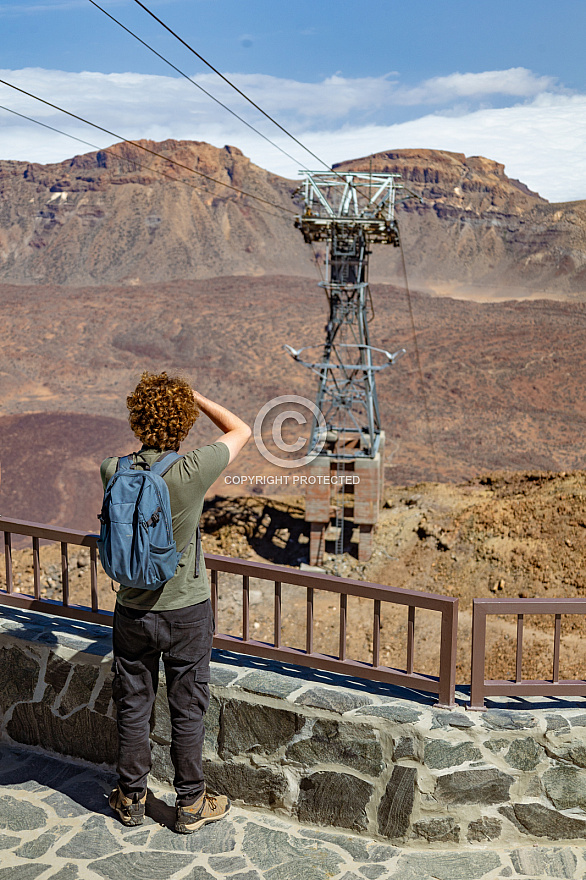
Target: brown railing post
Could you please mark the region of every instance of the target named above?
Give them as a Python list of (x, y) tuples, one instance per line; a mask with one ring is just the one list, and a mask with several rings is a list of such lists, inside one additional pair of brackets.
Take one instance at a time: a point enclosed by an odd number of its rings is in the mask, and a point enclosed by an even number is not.
[(245, 575), (243, 577), (243, 599), (242, 616), (243, 614), (242, 623), (242, 637), (244, 641), (249, 641), (250, 637), (250, 627), (249, 604), (249, 576)]
[(274, 644), (277, 648), (281, 647), (281, 627), (282, 629), (281, 618), (282, 592), (282, 586), (281, 582), (275, 581), (274, 608)]
[(552, 679), (554, 683), (559, 682), (559, 666), (560, 652), (561, 630), (561, 614), (555, 614), (554, 633), (554, 646)]
[(69, 578), (68, 555), (68, 546), (66, 542), (61, 542), (61, 558), (62, 580), (62, 587), (63, 605), (68, 608), (69, 605)]
[(10, 532), (4, 532), (5, 552), (6, 589), (8, 594), (12, 594), (13, 590), (13, 579), (12, 556), (12, 537)]
[(96, 545), (92, 545), (90, 549), (90, 580), (91, 602), (91, 608), (93, 612), (97, 612), (99, 608), (97, 573), (97, 549)]
[(470, 710), (484, 710), (484, 687), (486, 644), (486, 613), (482, 605), (482, 600), (473, 599), (471, 660), (471, 671)]
[(455, 706), (456, 668), (458, 613), (458, 599), (454, 599), (450, 607), (442, 611), (441, 628), (440, 661), (438, 707), (451, 708)]
[(380, 661), (380, 630), (381, 608), (381, 600), (374, 600), (373, 631), (373, 666), (378, 668)]
[(524, 614), (517, 614), (516, 654), (515, 661), (515, 678), (516, 682), (520, 682), (522, 679), (522, 663), (523, 645), (524, 623)]
[(211, 603), (214, 620), (214, 633), (218, 632), (218, 570), (213, 569), (211, 573)]
[(34, 595), (36, 599), (40, 599), (40, 544), (39, 537), (34, 536), (32, 540), (33, 552), (33, 567), (34, 589)]
[(310, 656), (313, 652), (313, 628), (314, 606), (314, 593), (313, 588), (307, 588), (306, 611), (306, 654)]
[(347, 621), (347, 610), (348, 596), (344, 593), (340, 593), (340, 613), (339, 636), (339, 660), (346, 660)]
[(407, 637), (406, 670), (408, 674), (412, 674), (414, 667), (414, 645), (415, 623), (415, 606), (409, 606), (408, 609)]

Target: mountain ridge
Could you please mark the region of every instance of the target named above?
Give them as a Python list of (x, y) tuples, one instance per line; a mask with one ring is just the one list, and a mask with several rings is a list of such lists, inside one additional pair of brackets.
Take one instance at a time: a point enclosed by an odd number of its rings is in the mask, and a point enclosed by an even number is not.
[[(236, 146), (217, 148), (203, 142), (170, 140), (139, 142), (148, 149), (164, 155), (158, 158), (126, 142), (48, 165), (0, 160), (0, 282), (22, 284), (58, 283), (72, 286), (150, 283), (160, 281), (239, 275), (251, 277), (275, 274), (315, 278), (315, 262), (324, 260), (323, 247), (308, 248), (292, 224), (301, 203), (291, 201), (299, 184), (255, 166)], [(521, 182), (507, 177), (503, 164), (483, 157), (430, 149), (388, 150), (337, 164), (336, 171), (395, 171), (419, 197), (400, 202), (397, 212), (410, 280), (421, 288), (450, 284), (550, 292), (571, 297), (586, 292), (586, 201), (550, 203)], [(371, 262), (371, 280), (402, 283), (402, 260), (394, 248), (376, 247)], [(257, 202), (229, 186), (258, 196), (273, 204)], [(189, 168), (220, 182), (198, 178)], [(166, 157), (189, 167), (173, 166)]]
[(479, 156), (467, 157), (463, 154), (440, 150), (411, 149), (381, 152), (334, 166), (339, 171), (377, 171), (399, 173), (420, 198), (405, 201), (398, 216), (409, 244), (408, 253), (413, 280), (419, 284), (446, 282), (503, 288), (530, 288), (569, 294), (586, 290), (586, 200), (552, 204), (521, 182), (507, 177), (502, 163)]

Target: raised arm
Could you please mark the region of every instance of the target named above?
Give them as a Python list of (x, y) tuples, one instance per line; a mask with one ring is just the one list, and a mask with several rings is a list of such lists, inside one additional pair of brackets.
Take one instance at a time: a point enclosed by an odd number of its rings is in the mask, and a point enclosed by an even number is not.
[(195, 401), (200, 410), (222, 431), (223, 435), (219, 438), (228, 448), (230, 455), (229, 462), (233, 461), (249, 439), (252, 432), (248, 425), (235, 415), (225, 408), (194, 390), (193, 393)]

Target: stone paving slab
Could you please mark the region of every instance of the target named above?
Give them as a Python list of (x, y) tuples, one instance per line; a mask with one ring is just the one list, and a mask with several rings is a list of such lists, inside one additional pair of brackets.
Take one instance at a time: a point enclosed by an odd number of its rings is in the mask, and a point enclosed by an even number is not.
[(542, 877), (572, 880), (586, 876), (586, 861), (579, 846), (532, 845), (509, 850), (471, 847), (466, 851), (402, 848), (369, 838), (299, 825), (271, 814), (233, 807), (229, 816), (190, 835), (176, 835), (172, 830), (174, 793), (157, 786), (149, 790), (145, 825), (127, 829), (111, 813), (106, 800), (115, 779), (110, 771), (0, 744), (0, 880), (171, 880), (358, 880), (491, 880), (504, 877), (531, 880)]

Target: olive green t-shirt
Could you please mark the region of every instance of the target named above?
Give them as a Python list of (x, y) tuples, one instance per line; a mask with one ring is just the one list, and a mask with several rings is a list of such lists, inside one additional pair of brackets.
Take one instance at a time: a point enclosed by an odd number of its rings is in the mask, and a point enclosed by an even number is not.
[[(229, 449), (223, 442), (219, 441), (185, 454), (163, 477), (169, 489), (173, 534), (179, 553), (191, 539), (191, 543), (180, 561), (175, 575), (162, 587), (156, 590), (142, 590), (121, 585), (117, 595), (117, 602), (127, 607), (157, 611), (178, 609), (202, 602), (210, 597), (210, 589), (202, 550), (200, 550), (199, 577), (195, 578), (195, 530), (201, 516), (205, 494), (229, 463)], [(111, 457), (102, 462), (100, 472), (104, 489), (116, 470), (118, 457)], [(139, 452), (150, 465), (163, 450), (143, 447)]]

